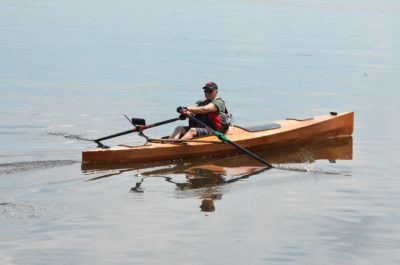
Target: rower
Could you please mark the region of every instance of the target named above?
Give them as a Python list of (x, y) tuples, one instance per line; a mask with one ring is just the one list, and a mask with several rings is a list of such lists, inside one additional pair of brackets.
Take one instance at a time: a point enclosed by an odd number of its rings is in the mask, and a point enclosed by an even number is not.
[[(178, 107), (176, 112), (180, 113), (183, 111), (192, 115), (203, 123), (217, 131), (224, 133), (229, 127), (231, 120), (224, 102), (218, 95), (218, 86), (213, 82), (209, 82), (203, 87), (205, 98), (197, 101), (193, 107)], [(189, 120), (189, 126), (177, 126), (169, 138), (174, 139), (190, 140), (197, 137), (212, 135), (210, 131), (195, 123), (191, 120)]]

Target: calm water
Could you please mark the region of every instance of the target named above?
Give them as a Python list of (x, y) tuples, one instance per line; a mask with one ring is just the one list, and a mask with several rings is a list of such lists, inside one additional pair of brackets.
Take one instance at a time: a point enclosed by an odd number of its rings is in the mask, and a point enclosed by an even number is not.
[[(398, 117), (400, 96), (400, 2), (394, 0), (372, 1), (259, 0), (191, 1), (1, 1), (0, 9), (0, 264), (390, 264), (400, 264), (400, 196), (399, 171), (400, 125)], [(94, 168), (81, 167), (81, 151), (96, 146), (82, 138), (93, 139), (129, 129), (130, 125), (122, 115), (145, 118), (150, 123), (176, 117), (176, 106), (191, 104), (202, 96), (201, 86), (208, 81), (217, 82), (237, 125), (277, 120), (289, 117), (305, 118), (334, 111), (355, 111), (355, 129), (353, 137), (278, 150), (265, 150), (259, 155), (281, 168), (263, 171), (256, 162), (244, 157)], [(145, 143), (135, 134), (108, 141), (108, 145)], [(166, 136), (177, 123), (148, 130), (150, 136)]]

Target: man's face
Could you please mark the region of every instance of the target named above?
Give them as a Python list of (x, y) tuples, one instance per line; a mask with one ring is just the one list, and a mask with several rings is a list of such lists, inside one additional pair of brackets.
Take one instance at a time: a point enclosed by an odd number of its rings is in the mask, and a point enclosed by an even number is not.
[(214, 89), (205, 88), (204, 91), (204, 93), (207, 99), (214, 99), (216, 97), (217, 93), (218, 90)]

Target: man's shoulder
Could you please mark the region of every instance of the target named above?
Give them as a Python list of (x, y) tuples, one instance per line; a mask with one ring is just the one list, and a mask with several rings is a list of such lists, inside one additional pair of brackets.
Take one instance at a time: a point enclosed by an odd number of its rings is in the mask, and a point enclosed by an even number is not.
[(215, 98), (212, 102), (218, 109), (220, 112), (224, 112), (225, 110), (225, 103), (223, 99), (219, 97), (217, 98)]
[(220, 102), (225, 103), (223, 99), (220, 97), (216, 97), (216, 98), (211, 101), (214, 102)]
[(206, 98), (199, 100), (195, 103), (198, 106), (204, 106), (209, 104), (213, 104), (217, 107), (220, 112), (224, 112), (225, 110), (225, 103), (223, 99), (219, 97), (216, 98), (212, 100), (210, 100)]
[(215, 104), (221, 104), (225, 105), (225, 102), (222, 98), (218, 97), (214, 99), (211, 101), (211, 102)]

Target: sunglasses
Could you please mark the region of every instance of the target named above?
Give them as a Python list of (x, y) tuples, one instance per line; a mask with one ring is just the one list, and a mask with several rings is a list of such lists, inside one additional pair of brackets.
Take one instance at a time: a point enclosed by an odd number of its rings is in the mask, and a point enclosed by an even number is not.
[(213, 89), (204, 89), (204, 92), (210, 94), (215, 90)]

